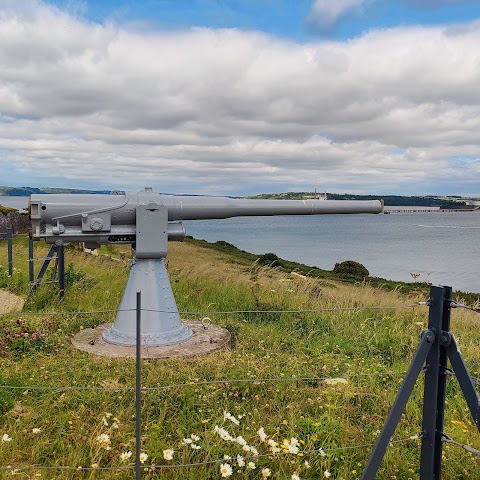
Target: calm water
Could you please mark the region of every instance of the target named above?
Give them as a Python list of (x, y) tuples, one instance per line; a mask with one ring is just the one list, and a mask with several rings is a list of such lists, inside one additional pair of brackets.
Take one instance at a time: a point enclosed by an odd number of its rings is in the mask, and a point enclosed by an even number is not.
[(5, 196), (0, 196), (0, 205), (7, 207), (14, 208), (15, 208), (21, 211), (22, 209), (26, 209), (28, 207), (28, 203), (29, 197)]
[(283, 258), (326, 269), (332, 269), (337, 261), (354, 260), (366, 266), (372, 276), (404, 281), (413, 281), (411, 273), (419, 273), (419, 281), (429, 281), (435, 284), (452, 286), (456, 290), (480, 292), (480, 213), (420, 213), (377, 215), (337, 215), (286, 217), (258, 217), (184, 222), (188, 234), (211, 242), (223, 240), (233, 244), (243, 250), (259, 254), (272, 252)]
[[(419, 280), (427, 280), (435, 284), (452, 286), (456, 290), (480, 292), (480, 213), (420, 213), (377, 215), (342, 215), (233, 218), (235, 219), (184, 222), (187, 234), (210, 241), (224, 240), (244, 250), (259, 254), (272, 252), (283, 258), (326, 269), (332, 269), (336, 263), (346, 260), (354, 260), (364, 264), (372, 275), (394, 280), (413, 281), (411, 273), (420, 273)], [(0, 204), (20, 209), (27, 207), (28, 197), (0, 197)]]

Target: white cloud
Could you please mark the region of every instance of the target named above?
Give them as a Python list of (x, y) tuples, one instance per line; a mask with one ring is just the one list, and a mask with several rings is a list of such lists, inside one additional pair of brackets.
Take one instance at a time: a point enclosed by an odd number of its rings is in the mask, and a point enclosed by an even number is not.
[[(300, 45), (256, 32), (201, 29), (171, 32), (132, 32), (111, 24), (101, 25), (86, 22), (39, 3), (24, 1), (0, 13), (0, 170), (3, 161), (12, 163), (25, 183), (86, 185), (126, 189), (151, 185), (162, 191), (233, 194), (257, 191), (313, 188), (314, 179), (318, 177), (319, 188), (334, 191), (369, 192), (480, 193), (480, 101), (477, 88), (480, 83), (479, 24), (471, 24), (462, 28), (401, 28), (377, 31), (346, 42), (321, 41)], [(17, 183), (17, 178), (0, 178), (0, 184)]]
[(359, 9), (368, 0), (315, 0), (313, 4), (307, 20), (312, 25), (320, 30), (329, 29), (337, 23), (342, 17)]

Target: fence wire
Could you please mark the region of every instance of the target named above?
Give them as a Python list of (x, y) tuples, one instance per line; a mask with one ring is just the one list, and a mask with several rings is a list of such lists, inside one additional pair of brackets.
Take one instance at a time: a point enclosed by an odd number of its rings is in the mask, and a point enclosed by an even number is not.
[(440, 434), (442, 435), (441, 439), (443, 442), (452, 444), (460, 447), (468, 452), (478, 456), (480, 456), (480, 450), (478, 450), (468, 445), (464, 444), (461, 443), (454, 440), (450, 437), (444, 433)]
[[(278, 314), (285, 313), (321, 313), (326, 312), (357, 311), (380, 310), (396, 310), (413, 308), (419, 306), (427, 305), (427, 302), (415, 302), (417, 303), (397, 306), (372, 306), (350, 307), (337, 307), (317, 309), (281, 310), (237, 310), (215, 311), (179, 311), (179, 315), (196, 315), (196, 316), (240, 314), (263, 314), (274, 313)], [(77, 311), (73, 312), (69, 311), (33, 312), (18, 312), (0, 313), (0, 317), (42, 316), (50, 316), (61, 315), (66, 316), (85, 315), (124, 312), (136, 312), (136, 309), (130, 309), (106, 310), (82, 311)], [(168, 313), (173, 313), (167, 310), (147, 309), (141, 308), (141, 312)]]
[(450, 306), (453, 308), (461, 308), (466, 309), (472, 311), (476, 313), (480, 313), (480, 307), (470, 306), (462, 304), (460, 304), (456, 302), (451, 302)]
[[(245, 456), (243, 458), (246, 462), (255, 460), (261, 458), (277, 458), (290, 455), (301, 456), (317, 454), (323, 457), (328, 453), (358, 449), (363, 449), (373, 447), (375, 443), (364, 444), (340, 447), (324, 448), (321, 447), (316, 449), (299, 451), (296, 455), (288, 452), (282, 452)], [(19, 466), (15, 467), (11, 466), (4, 467), (0, 467), (0, 471), (9, 471), (16, 472), (28, 470), (45, 470), (82, 471), (101, 470), (105, 471), (112, 470), (134, 470), (136, 466), (98, 467), (85, 467), (79, 466), (75, 467), (67, 466), (35, 466)], [(168, 469), (205, 466), (218, 464), (226, 462), (225, 458), (207, 461), (178, 464), (146, 465), (141, 466), (142, 469)], [(389, 446), (415, 440), (420, 438), (421, 434), (417, 434), (405, 438), (391, 441)]]
[[(187, 382), (155, 387), (142, 387), (141, 391), (161, 391), (170, 389), (220, 384), (249, 383), (286, 382), (317, 381), (322, 381), (368, 377), (396, 376), (399, 375), (405, 376), (406, 372), (375, 372), (373, 373), (362, 373), (341, 375), (333, 377), (282, 377), (249, 379), (231, 379), (209, 380), (193, 382)], [(81, 386), (77, 387), (47, 386), (29, 386), (7, 385), (0, 385), (0, 389), (25, 390), (67, 391), (112, 391), (116, 392), (123, 391), (135, 391), (135, 387), (95, 387)]]

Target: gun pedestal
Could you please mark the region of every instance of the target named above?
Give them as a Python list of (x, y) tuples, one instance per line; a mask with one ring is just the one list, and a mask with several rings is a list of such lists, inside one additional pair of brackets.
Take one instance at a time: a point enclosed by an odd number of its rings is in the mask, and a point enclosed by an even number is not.
[(134, 346), (136, 341), (136, 292), (141, 291), (142, 297), (142, 322), (141, 339), (142, 345), (149, 347), (167, 346), (189, 340), (193, 334), (192, 330), (182, 323), (170, 284), (164, 261), (167, 253), (168, 237), (168, 209), (163, 205), (151, 203), (146, 205), (137, 205), (136, 210), (136, 235), (135, 258), (132, 264), (129, 277), (116, 318), (114, 325), (103, 333), (102, 338), (109, 343), (127, 346)]

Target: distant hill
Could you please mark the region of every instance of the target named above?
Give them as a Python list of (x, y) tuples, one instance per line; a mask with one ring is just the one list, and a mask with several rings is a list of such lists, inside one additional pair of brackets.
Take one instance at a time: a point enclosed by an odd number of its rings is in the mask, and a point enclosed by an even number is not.
[(79, 189), (59, 188), (41, 187), (43, 188), (27, 187), (18, 187), (0, 186), (0, 196), (19, 196), (24, 197), (29, 196), (33, 194), (69, 194), (73, 193), (86, 194), (109, 194), (112, 192), (108, 190), (83, 190)]
[[(466, 203), (458, 197), (443, 198), (432, 196), (409, 196), (387, 195), (368, 195), (340, 194), (330, 193), (326, 192), (327, 198), (331, 200), (379, 200), (384, 199), (384, 206), (406, 206), (437, 207), (449, 209), (457, 209), (466, 207)], [(286, 192), (284, 193), (264, 194), (248, 197), (254, 199), (301, 199), (314, 198), (315, 192)], [(449, 198), (459, 198), (455, 200)]]

